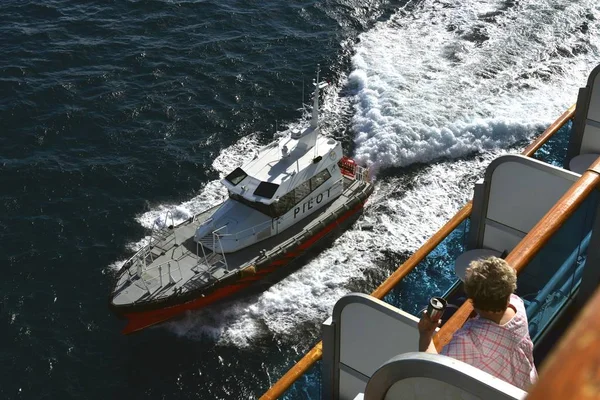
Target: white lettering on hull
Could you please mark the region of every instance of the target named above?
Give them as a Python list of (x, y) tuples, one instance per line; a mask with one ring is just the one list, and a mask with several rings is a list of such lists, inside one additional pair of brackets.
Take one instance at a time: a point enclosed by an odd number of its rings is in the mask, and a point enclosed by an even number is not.
[[(324, 199), (324, 193), (321, 193), (316, 196), (316, 198), (311, 197), (311, 198), (295, 208), (294, 211), (294, 219), (296, 218), (298, 214), (299, 214), (301, 210), (303, 215), (307, 210), (311, 210), (315, 205), (316, 202), (316, 204), (320, 204)], [(327, 189), (327, 195), (326, 199), (329, 199), (330, 195), (330, 192), (331, 188)]]

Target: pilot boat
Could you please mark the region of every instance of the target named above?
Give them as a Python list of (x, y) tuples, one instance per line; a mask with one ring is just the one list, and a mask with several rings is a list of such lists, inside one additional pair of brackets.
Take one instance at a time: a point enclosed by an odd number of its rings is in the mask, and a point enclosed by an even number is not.
[(149, 242), (124, 264), (118, 274), (110, 297), (109, 306), (116, 315), (128, 320), (123, 332), (128, 334), (170, 319), (186, 311), (197, 309), (227, 298), (264, 280), (299, 257), (329, 233), (359, 213), (373, 189), (367, 169), (360, 166), (353, 160), (344, 156), (340, 142), (322, 134), (319, 125), (319, 92), (327, 83), (320, 83), (317, 73), (310, 124), (303, 129), (291, 129), (285, 132), (281, 140), (273, 142), (260, 150), (253, 160), (229, 173), (221, 182), (227, 188), (229, 196), (223, 203), (199, 213), (177, 225), (164, 223), (159, 229), (153, 229)]

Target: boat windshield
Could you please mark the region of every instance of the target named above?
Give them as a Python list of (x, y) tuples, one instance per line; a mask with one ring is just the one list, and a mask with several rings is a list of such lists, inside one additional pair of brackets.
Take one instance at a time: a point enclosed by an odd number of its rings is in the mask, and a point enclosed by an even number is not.
[[(242, 196), (229, 191), (229, 197), (254, 209), (272, 218), (276, 218), (285, 214), (291, 210), (324, 183), (332, 177), (330, 173), (326, 168), (307, 181), (301, 183), (294, 189), (275, 201), (270, 205), (264, 204), (260, 202), (255, 202), (247, 199)], [(255, 195), (267, 198), (272, 198), (280, 185), (265, 182), (261, 182), (254, 192)]]
[(235, 200), (262, 213), (272, 218), (276, 217), (271, 206), (258, 202), (254, 202), (247, 199), (239, 195), (229, 191), (229, 195), (230, 199)]
[(230, 174), (225, 177), (225, 179), (233, 185), (235, 186), (245, 179), (248, 176), (241, 168), (237, 167), (239, 168), (234, 169)]

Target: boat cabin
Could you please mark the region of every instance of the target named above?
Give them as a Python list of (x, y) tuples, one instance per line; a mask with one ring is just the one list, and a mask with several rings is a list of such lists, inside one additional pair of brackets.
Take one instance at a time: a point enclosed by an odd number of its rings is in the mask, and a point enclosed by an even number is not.
[(342, 172), (338, 164), (343, 157), (341, 144), (334, 139), (321, 135), (318, 123), (318, 92), (320, 85), (316, 86), (314, 97), (313, 115), (309, 126), (302, 131), (296, 128), (289, 130), (283, 139), (272, 143), (261, 149), (254, 159), (242, 166), (235, 169), (220, 182), (228, 189), (229, 197), (214, 214), (210, 219), (197, 229), (194, 238), (196, 242), (216, 252), (231, 253), (273, 236), (289, 228), (315, 212), (341, 195), (343, 191), (343, 181)]

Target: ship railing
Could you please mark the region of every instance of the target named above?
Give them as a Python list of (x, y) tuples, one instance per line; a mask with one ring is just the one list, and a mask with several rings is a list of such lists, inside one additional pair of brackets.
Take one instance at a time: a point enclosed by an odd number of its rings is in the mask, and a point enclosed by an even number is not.
[[(472, 202), (468, 202), (443, 226), (430, 238), (371, 294), (374, 298), (381, 299), (389, 293), (433, 251), (443, 241), (462, 223), (469, 218), (472, 210)], [(261, 396), (260, 400), (268, 400), (280, 398), (297, 380), (311, 369), (322, 358), (322, 340), (310, 350), (273, 385)], [(523, 150), (522, 154), (531, 157), (551, 138), (575, 116), (575, 105), (573, 105), (556, 120), (539, 136), (528, 146)], [(445, 331), (445, 336), (438, 333), (435, 338), (436, 346), (445, 345), (455, 330), (459, 328), (466, 319), (462, 319), (466, 310), (464, 310), (457, 316), (451, 331), (450, 325)], [(450, 319), (444, 326), (449, 325)]]
[(272, 221), (270, 220), (258, 224), (234, 234), (230, 234), (226, 232), (224, 233), (219, 233), (220, 237), (228, 239), (234, 239), (238, 240), (251, 236), (256, 235), (261, 232), (267, 227), (271, 227)]
[(369, 169), (358, 165), (356, 166), (355, 179), (357, 180), (364, 181), (368, 182), (370, 178)]
[[(145, 288), (147, 292), (151, 295), (163, 288), (174, 285), (182, 279), (182, 273), (178, 260), (170, 260), (149, 268), (139, 265), (137, 274)], [(153, 275), (153, 272), (158, 272), (157, 275), (147, 279), (144, 275)], [(155, 290), (151, 290), (152, 287)]]
[[(161, 241), (166, 239), (169, 235), (173, 234), (173, 238), (176, 242), (176, 238), (173, 229), (168, 229), (175, 226), (174, 223), (174, 218), (172, 213), (169, 209), (165, 215), (164, 220), (157, 219), (154, 222), (151, 229), (151, 234), (147, 248), (151, 248), (153, 244), (160, 243)], [(170, 216), (171, 221), (171, 225), (167, 227), (168, 220)], [(150, 257), (152, 261), (154, 260), (150, 251)]]
[(131, 280), (131, 278), (137, 276), (139, 272), (140, 268), (146, 268), (147, 264), (153, 262), (153, 258), (151, 254), (151, 248), (149, 244), (147, 244), (137, 251), (133, 257), (124, 265), (128, 272), (128, 279)]
[[(221, 238), (225, 235), (220, 232), (226, 230), (228, 226), (223, 226), (213, 231), (210, 235), (206, 235), (196, 242), (197, 246), (196, 251), (196, 255), (200, 261), (200, 251), (201, 250), (205, 266), (204, 272), (210, 272), (210, 269), (214, 264), (221, 263), (225, 266), (226, 270), (229, 270), (227, 260), (221, 244)], [(205, 251), (205, 248), (211, 249), (210, 254)], [(199, 262), (195, 268), (202, 264)], [(216, 263), (212, 261), (216, 259)]]

